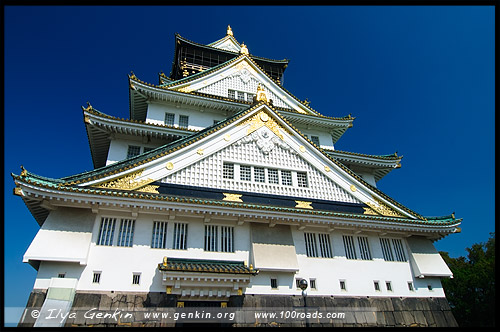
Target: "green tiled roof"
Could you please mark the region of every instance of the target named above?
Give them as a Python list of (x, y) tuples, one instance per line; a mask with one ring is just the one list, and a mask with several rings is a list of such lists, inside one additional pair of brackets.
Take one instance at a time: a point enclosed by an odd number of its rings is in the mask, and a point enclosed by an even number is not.
[(249, 267), (245, 266), (244, 262), (236, 261), (214, 260), (193, 259), (177, 258), (167, 258), (166, 263), (158, 263), (158, 269), (162, 271), (173, 271), (190, 272), (213, 273), (243, 274), (257, 275), (259, 271)]

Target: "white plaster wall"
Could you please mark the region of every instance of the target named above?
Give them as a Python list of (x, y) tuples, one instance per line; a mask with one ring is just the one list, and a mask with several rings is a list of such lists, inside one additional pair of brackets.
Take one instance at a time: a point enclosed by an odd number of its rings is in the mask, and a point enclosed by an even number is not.
[(110, 140), (110, 145), (106, 165), (109, 165), (122, 160), (126, 159), (129, 145), (141, 146), (141, 153), (145, 152), (144, 151), (144, 147), (155, 148), (159, 145), (151, 144), (146, 144), (139, 141), (130, 140), (126, 140), (119, 138)]
[(175, 113), (174, 126), (179, 126), (179, 115), (185, 115), (189, 116), (188, 129), (200, 130), (213, 125), (215, 120), (219, 121), (225, 119), (224, 115), (211, 112), (202, 108), (190, 108), (180, 105), (175, 106), (165, 103), (149, 103), (146, 119), (146, 123), (160, 124), (163, 125), (165, 118), (165, 113)]
[[(108, 291), (161, 292), (165, 291), (161, 281), (161, 274), (157, 268), (164, 256), (171, 257), (243, 261), (250, 262), (250, 228), (248, 223), (238, 226), (236, 222), (210, 221), (215, 225), (234, 225), (235, 253), (207, 252), (203, 251), (204, 233), (204, 223), (202, 219), (187, 219), (177, 215), (175, 221), (160, 215), (139, 214), (136, 220), (133, 247), (116, 247), (121, 217), (131, 219), (130, 213), (113, 213), (96, 214), (87, 265), (83, 266), (77, 263), (49, 262), (41, 262), (34, 288), (47, 288), (52, 277), (56, 277), (60, 273), (66, 273), (66, 278), (79, 278), (77, 290), (94, 291)], [(414, 279), (409, 262), (386, 262), (383, 258), (378, 234), (359, 234), (368, 237), (373, 260), (346, 259), (342, 239), (343, 232), (337, 231), (327, 233), (317, 228), (306, 228), (300, 231), (292, 225), (292, 232), (299, 268), (297, 272), (262, 271), (252, 279), (246, 290), (246, 294), (266, 294), (301, 295), (301, 290), (295, 287), (295, 278), (316, 279), (316, 290), (308, 289), (308, 295), (337, 296), (386, 296), (423, 297), (445, 297), (439, 278)], [(319, 232), (329, 234), (334, 258), (315, 258), (306, 256), (304, 237), (304, 232)], [(96, 242), (102, 217), (110, 217), (117, 218), (113, 246), (97, 246)], [(154, 221), (167, 221), (167, 249), (152, 249), (150, 246)], [(185, 222), (189, 223), (187, 250), (178, 250), (172, 249), (174, 222)], [(132, 285), (132, 275), (135, 271), (141, 273), (141, 285)], [(101, 271), (101, 279), (99, 284), (92, 284), (93, 271)], [(278, 289), (271, 289), (270, 278), (278, 278)], [(375, 291), (373, 283), (374, 279), (380, 282), (380, 291)], [(391, 281), (393, 291), (386, 291), (385, 281)], [(340, 290), (340, 280), (345, 280), (347, 291)], [(408, 289), (408, 281), (413, 281), (414, 291)], [(431, 283), (433, 290), (427, 289)], [(410, 253), (406, 252), (407, 259)]]

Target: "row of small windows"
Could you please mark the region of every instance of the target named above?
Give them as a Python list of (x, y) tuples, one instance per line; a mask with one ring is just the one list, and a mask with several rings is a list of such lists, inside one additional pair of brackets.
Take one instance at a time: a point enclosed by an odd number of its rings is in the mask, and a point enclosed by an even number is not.
[[(230, 163), (225, 162), (223, 165), (223, 179), (238, 179), (242, 181), (251, 181), (260, 183), (279, 184), (287, 186), (293, 186), (293, 180), (292, 171), (288, 170), (283, 170), (268, 168)], [(309, 187), (307, 172), (294, 172), (296, 175), (296, 183), (298, 187)]]
[[(94, 271), (92, 278), (92, 283), (96, 284), (100, 284), (102, 271)], [(132, 275), (132, 285), (140, 285), (141, 273), (135, 271)], [(277, 278), (270, 278), (270, 285), (272, 289), (278, 289), (279, 284)], [(309, 280), (309, 288), (316, 291), (317, 287), (316, 279), (311, 277)], [(347, 291), (346, 280), (339, 280), (339, 286), (342, 291)], [(393, 290), (391, 281), (385, 281), (385, 289), (390, 292), (394, 291)], [(375, 291), (381, 291), (380, 281), (376, 280), (373, 283)], [(407, 284), (408, 290), (413, 292), (415, 289), (412, 281), (408, 281)], [(296, 278), (296, 288), (300, 290), (300, 282), (303, 278)], [(65, 273), (59, 273), (57, 278), (65, 278)], [(426, 288), (430, 291), (434, 290), (431, 284), (428, 284)]]
[[(179, 115), (178, 120), (178, 126), (182, 128), (188, 128), (189, 124), (189, 116), (185, 115)], [(165, 117), (164, 122), (165, 125), (174, 126), (175, 124), (175, 113), (165, 113)]]
[[(306, 256), (311, 257), (332, 258), (333, 254), (331, 248), (330, 238), (328, 234), (316, 233), (311, 233), (305, 232), (304, 235), (306, 251)], [(367, 236), (361, 236), (343, 235), (342, 237), (345, 254), (347, 259), (351, 259), (372, 260), (372, 255)], [(382, 249), (383, 257), (385, 261), (398, 261), (403, 262), (407, 260), (403, 247), (402, 239), (397, 239), (379, 238)]]
[[(234, 252), (234, 227), (230, 226), (209, 225), (205, 225), (204, 251)], [(102, 218), (97, 241), (97, 245), (108, 246), (113, 245), (116, 222), (116, 218)], [(116, 246), (131, 247), (133, 243), (135, 220), (125, 219), (121, 219)], [(167, 249), (167, 222), (155, 221), (153, 225), (151, 243), (151, 248)], [(188, 223), (174, 223), (173, 228), (173, 234), (172, 249), (187, 250)]]
[[(204, 251), (234, 252), (234, 227), (230, 226), (209, 225), (205, 225), (204, 246)], [(304, 232), (306, 255), (310, 257), (333, 258), (330, 238), (329, 234)], [(345, 254), (347, 259), (373, 260), (367, 236), (362, 236), (342, 235)], [(407, 260), (401, 239), (379, 238), (382, 249), (383, 257), (385, 261), (398, 261), (403, 262)], [(117, 222), (116, 218), (107, 218), (103, 217), (101, 221), (97, 242), (98, 245), (109, 246), (113, 245), (115, 229)], [(121, 218), (116, 246), (128, 247), (132, 247), (135, 225), (135, 220)], [(163, 249), (167, 248), (167, 222), (156, 221), (153, 224), (151, 244), (151, 248), (156, 248)], [(172, 248), (176, 249), (187, 250), (188, 223), (174, 223)]]
[(127, 151), (127, 159), (138, 155), (141, 154), (141, 150), (142, 148), (142, 152), (145, 153), (149, 151), (154, 149), (154, 147), (147, 147), (141, 148), (141, 146), (129, 145)]
[(238, 100), (244, 101), (248, 101), (252, 102), (255, 95), (256, 94), (246, 92), (229, 89), (228, 90), (228, 98)]

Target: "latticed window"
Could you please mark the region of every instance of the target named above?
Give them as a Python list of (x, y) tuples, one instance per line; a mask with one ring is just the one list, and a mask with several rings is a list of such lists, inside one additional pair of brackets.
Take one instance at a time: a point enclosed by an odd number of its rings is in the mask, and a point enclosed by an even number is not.
[(186, 128), (188, 128), (189, 124), (189, 116), (183, 115), (179, 115), (179, 127)]
[(230, 163), (223, 163), (223, 178), (228, 179), (234, 179), (234, 164)]
[(276, 169), (268, 169), (268, 182), (274, 184), (279, 184), (279, 179), (278, 170)]
[(260, 182), (264, 183), (265, 181), (265, 169), (260, 167), (254, 167), (254, 181), (256, 182)]
[(396, 239), (380, 238), (380, 241), (384, 260), (389, 261), (399, 261), (403, 262), (407, 260), (403, 247), (402, 240), (400, 239)]
[(93, 276), (92, 283), (94, 283), (99, 284), (100, 282), (101, 275), (101, 271), (95, 271), (93, 272)]
[(138, 285), (140, 284), (140, 280), (141, 274), (139, 273), (133, 273), (132, 280), (132, 284), (134, 285)]
[(173, 245), (173, 249), (180, 249), (184, 250), (187, 249), (187, 240), (188, 224), (184, 223), (176, 223), (174, 224)]
[(312, 142), (318, 146), (320, 146), (319, 137), (317, 136), (312, 136), (312, 134), (310, 138)]
[(166, 247), (167, 224), (167, 223), (168, 222), (154, 222), (153, 227), (152, 237), (151, 248), (158, 248), (165, 249)]
[(331, 247), (330, 238), (328, 234), (317, 234), (318, 236), (314, 233), (308, 233), (304, 233), (306, 250), (306, 255), (309, 257), (314, 257), (331, 258), (333, 257)]
[(117, 246), (120, 246), (131, 247), (133, 243), (133, 239), (135, 223), (135, 220), (125, 219), (121, 219), (121, 220), (118, 239), (117, 244)]
[(228, 226), (205, 225), (204, 250), (207, 251), (233, 252), (234, 252), (234, 227)]
[(357, 239), (358, 241), (359, 251), (361, 259), (366, 260), (371, 260), (372, 258), (367, 237), (358, 237)]
[(101, 245), (110, 246), (113, 244), (114, 230), (115, 228), (116, 218), (102, 218), (98, 236), (97, 245)]
[(292, 176), (291, 171), (282, 170), (281, 173), (282, 185), (292, 186)]
[(165, 119), (164, 121), (165, 125), (169, 125), (172, 126), (174, 125), (175, 115), (174, 113), (165, 113)]
[(228, 98), (232, 99), (236, 99), (236, 91), (234, 90), (229, 89), (228, 92)]
[(309, 257), (318, 257), (316, 239), (316, 234), (314, 233), (306, 233), (308, 232), (304, 233), (306, 250), (306, 255)]
[(306, 172), (297, 172), (297, 185), (300, 187), (308, 187), (308, 183), (307, 174)]
[(141, 148), (140, 146), (136, 146), (130, 145), (128, 146), (127, 155), (127, 159), (138, 155), (140, 154)]
[(346, 258), (349, 259), (356, 259), (357, 257), (354, 242), (353, 236), (347, 235), (343, 235), (343, 241), (344, 249), (346, 254)]
[(240, 165), (240, 180), (245, 181), (251, 181), (251, 166)]
[(321, 257), (326, 258), (331, 258), (333, 257), (331, 248), (330, 237), (328, 234), (318, 234), (319, 244), (319, 249)]

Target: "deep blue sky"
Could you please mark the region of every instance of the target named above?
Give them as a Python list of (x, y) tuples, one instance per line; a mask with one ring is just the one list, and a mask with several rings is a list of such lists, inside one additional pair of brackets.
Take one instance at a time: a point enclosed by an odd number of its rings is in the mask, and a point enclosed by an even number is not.
[(40, 228), (20, 198), (11, 194), (14, 186), (10, 173), (20, 174), (20, 165), (39, 175), (58, 178), (93, 169), (81, 108), (88, 100), (97, 109), (107, 114), (124, 118), (129, 118), (128, 75), (132, 70), (141, 80), (157, 84), (159, 71), (169, 74), (174, 53), (174, 33), (199, 43), (207, 44), (223, 37), (229, 23), (237, 40), (245, 43), (252, 54), (274, 59), (291, 59), (284, 78), (284, 87), (301, 100), (308, 98), (312, 108), (327, 116), (344, 116), (350, 113), (357, 119), (337, 144), (335, 149), (370, 154), (390, 154), (396, 151), (403, 156), (402, 168), (393, 171), (378, 183), (379, 189), (411, 209), (425, 216), (455, 215), (464, 219), (461, 234), (451, 235), (435, 243), (438, 250), (448, 251), (452, 257), (467, 255), (465, 248), (488, 239), (488, 233), (494, 230), (494, 6), (371, 7), (324, 6), (276, 7), (269, 6), (159, 7), (38, 7), (5, 7), (5, 91), (4, 137), (5, 141), (4, 197), (5, 211), (5, 306), (25, 306), (37, 273), (31, 266), (22, 263), (22, 256)]

